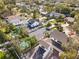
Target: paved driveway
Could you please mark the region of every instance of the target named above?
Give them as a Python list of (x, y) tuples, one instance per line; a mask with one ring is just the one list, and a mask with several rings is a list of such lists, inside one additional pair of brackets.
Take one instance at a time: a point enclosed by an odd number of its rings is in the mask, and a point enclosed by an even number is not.
[(41, 28), (37, 30), (28, 34), (31, 36), (34, 36), (39, 40), (43, 38), (44, 36), (44, 32), (47, 30), (45, 28)]

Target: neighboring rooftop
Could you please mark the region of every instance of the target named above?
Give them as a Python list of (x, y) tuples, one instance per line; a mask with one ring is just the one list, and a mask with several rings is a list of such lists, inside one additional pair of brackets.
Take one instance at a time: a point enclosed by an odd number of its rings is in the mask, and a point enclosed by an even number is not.
[(52, 17), (58, 18), (63, 15), (65, 18), (65, 15), (60, 13), (55, 12), (51, 12), (49, 15), (50, 17), (54, 16)]
[(71, 17), (66, 17), (65, 20), (69, 22), (74, 22), (75, 19)]
[(51, 32), (51, 37), (52, 37), (56, 40), (60, 41), (62, 43), (67, 43), (68, 39), (68, 38), (65, 33), (61, 32), (57, 31), (59, 30), (55, 30)]
[(19, 16), (12, 16), (14, 15), (7, 17), (7, 19), (6, 19), (8, 22), (14, 24), (12, 25), (17, 25), (21, 24), (21, 17)]
[(9, 24), (10, 23), (14, 25), (19, 25), (27, 23), (27, 20), (26, 20), (22, 17), (19, 15), (14, 15), (6, 17), (5, 21), (6, 20)]
[(42, 40), (38, 42), (47, 49), (51, 46), (44, 41)]
[(39, 47), (34, 56), (33, 55), (33, 59), (43, 59), (43, 55), (46, 51), (43, 47)]

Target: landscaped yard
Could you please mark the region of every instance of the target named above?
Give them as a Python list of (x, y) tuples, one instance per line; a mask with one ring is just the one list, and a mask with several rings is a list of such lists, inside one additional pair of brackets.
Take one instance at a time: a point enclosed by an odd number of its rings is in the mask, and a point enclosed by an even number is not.
[(60, 23), (62, 25), (66, 23), (63, 21), (58, 23)]
[(57, 23), (56, 20), (52, 20), (54, 21), (51, 21), (48, 23), (52, 24), (56, 24)]
[[(51, 20), (49, 20), (49, 22), (44, 26), (47, 27), (47, 30), (59, 30), (60, 31), (61, 29), (63, 29), (61, 26), (61, 25), (65, 24), (65, 22), (61, 20), (59, 21), (59, 20), (51, 19)], [(57, 25), (56, 25), (57, 24)], [(60, 26), (59, 26), (60, 25)]]
[(55, 27), (53, 28), (51, 29), (53, 30), (57, 30), (57, 28)]
[(49, 20), (49, 22), (44, 26), (47, 27), (51, 26), (57, 23), (56, 20)]

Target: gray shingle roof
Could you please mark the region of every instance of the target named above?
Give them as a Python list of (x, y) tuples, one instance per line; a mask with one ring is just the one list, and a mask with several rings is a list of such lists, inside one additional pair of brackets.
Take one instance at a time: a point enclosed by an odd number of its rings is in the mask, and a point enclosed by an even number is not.
[(62, 43), (67, 43), (68, 38), (65, 33), (59, 32), (58, 30), (54, 30), (53, 32), (52, 30), (50, 37), (52, 37), (57, 40), (61, 42)]
[(67, 20), (69, 22), (74, 22), (75, 19), (71, 17), (66, 17), (65, 20)]

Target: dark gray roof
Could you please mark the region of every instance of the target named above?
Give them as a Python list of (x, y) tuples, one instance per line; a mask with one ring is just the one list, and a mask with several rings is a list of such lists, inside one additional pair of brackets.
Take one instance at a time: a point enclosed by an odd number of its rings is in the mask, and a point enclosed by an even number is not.
[(50, 16), (55, 16), (53, 17), (58, 18), (63, 15), (66, 16), (63, 14), (55, 12), (51, 12), (49, 16), (52, 17)]
[(57, 31), (59, 30), (54, 30), (53, 32), (52, 30), (50, 37), (52, 37), (56, 40), (60, 41), (62, 43), (67, 43), (68, 38), (65, 33), (61, 32)]
[(43, 59), (43, 54), (45, 53), (45, 49), (41, 47), (40, 46), (33, 57), (33, 59)]

